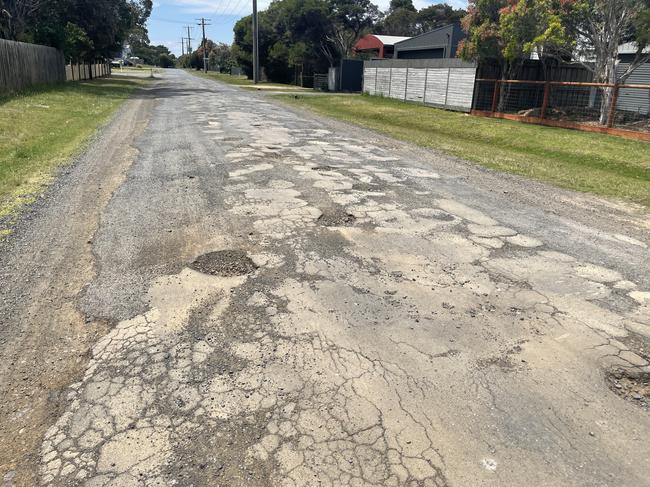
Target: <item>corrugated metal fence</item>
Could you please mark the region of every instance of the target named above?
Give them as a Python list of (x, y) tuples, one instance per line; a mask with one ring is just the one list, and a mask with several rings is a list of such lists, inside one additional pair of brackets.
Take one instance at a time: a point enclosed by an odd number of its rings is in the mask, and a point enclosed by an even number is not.
[(65, 81), (66, 77), (64, 55), (56, 49), (49, 47), (5, 40), (0, 39), (0, 91), (9, 91), (18, 90), (31, 85), (51, 83)]
[(364, 62), (364, 80), (363, 91), (369, 94), (422, 103), (452, 110), (469, 112), (472, 108), (472, 103), (476, 73), (476, 65), (456, 59), (402, 60), (373, 60)]
[[(623, 110), (648, 116), (650, 113), (650, 90), (644, 90), (624, 88), (619, 91), (617, 110)], [(627, 84), (650, 85), (650, 63), (645, 63), (637, 68), (625, 82)], [(621, 62), (617, 67), (617, 72), (619, 76), (627, 69), (629, 65)]]

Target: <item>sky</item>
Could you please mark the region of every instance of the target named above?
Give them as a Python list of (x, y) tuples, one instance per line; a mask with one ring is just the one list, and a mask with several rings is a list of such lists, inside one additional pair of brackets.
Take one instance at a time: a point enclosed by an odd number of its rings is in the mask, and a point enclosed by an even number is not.
[[(185, 26), (192, 26), (191, 34), (193, 50), (200, 43), (201, 29), (197, 24), (198, 20), (202, 17), (210, 20), (210, 25), (206, 27), (206, 36), (215, 41), (231, 44), (233, 39), (233, 27), (236, 21), (252, 12), (252, 0), (154, 0), (153, 11), (148, 23), (149, 36), (152, 44), (157, 45), (164, 45), (177, 55), (181, 55), (181, 37), (187, 37), (187, 30)], [(440, 3), (441, 0), (414, 0), (414, 4), (418, 9), (433, 3)], [(448, 0), (449, 4), (458, 7), (466, 7), (466, 0)], [(390, 0), (374, 0), (381, 10), (385, 10), (388, 6)], [(271, 0), (258, 0), (258, 10), (264, 10)]]

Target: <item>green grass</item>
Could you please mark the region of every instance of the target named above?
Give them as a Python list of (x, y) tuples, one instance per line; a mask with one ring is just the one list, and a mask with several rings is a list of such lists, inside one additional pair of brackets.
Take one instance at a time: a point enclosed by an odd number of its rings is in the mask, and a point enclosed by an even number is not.
[(245, 76), (234, 76), (224, 73), (210, 72), (206, 73), (202, 71), (194, 70), (187, 70), (191, 73), (202, 77), (215, 80), (248, 89), (268, 89), (286, 91), (311, 91), (311, 88), (304, 88), (294, 85), (278, 83), (262, 82), (256, 85), (249, 79)]
[(525, 124), (504, 120), (482, 118), (373, 96), (333, 96), (303, 97), (291, 95), (276, 97), (290, 104), (313, 110), (319, 113), (370, 128), (396, 138), (440, 151), (491, 168), (521, 175), (547, 182), (566, 188), (626, 200), (650, 207), (650, 143), (597, 134)]
[(70, 161), (81, 149), (98, 127), (107, 121), (123, 101), (138, 87), (146, 81), (122, 77), (81, 82), (72, 82), (31, 89), (14, 94), (0, 96), (0, 217), (14, 213), (24, 204), (33, 201), (36, 195), (45, 188), (50, 181), (56, 168)]

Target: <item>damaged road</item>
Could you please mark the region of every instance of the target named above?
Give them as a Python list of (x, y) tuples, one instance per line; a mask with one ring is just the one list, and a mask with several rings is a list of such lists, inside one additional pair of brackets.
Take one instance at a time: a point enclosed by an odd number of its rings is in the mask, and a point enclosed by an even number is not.
[(182, 486), (599, 486), (648, 485), (650, 452), (647, 379), (650, 372), (650, 224), (645, 211), (488, 171), (350, 126), (286, 108), (271, 99), (176, 71), (166, 71), (162, 80), (134, 97), (92, 146), (20, 223), (1, 249), (0, 412), (0, 466), (5, 485)]

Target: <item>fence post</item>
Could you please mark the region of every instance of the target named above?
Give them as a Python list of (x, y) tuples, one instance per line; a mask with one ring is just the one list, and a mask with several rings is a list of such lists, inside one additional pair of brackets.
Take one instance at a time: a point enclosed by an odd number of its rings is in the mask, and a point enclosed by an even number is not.
[(495, 84), (493, 92), (493, 96), (492, 103), (491, 112), (494, 113), (497, 111), (498, 106), (498, 102), (500, 91), (500, 80), (495, 80)]
[(375, 71), (375, 79), (374, 90), (372, 94), (376, 96), (377, 94), (377, 83), (378, 73), (378, 69), (376, 66)]
[(607, 127), (612, 128), (614, 124), (616, 113), (616, 107), (618, 99), (619, 91), (619, 84), (614, 84), (612, 95), (610, 99), (610, 104), (608, 116)]
[(451, 70), (451, 68), (448, 68), (447, 79), (445, 91), (445, 98), (444, 105), (446, 109), (448, 102), (448, 100), (449, 85)]
[(389, 82), (388, 97), (391, 97), (392, 79), (392, 65), (389, 69)]
[(404, 101), (408, 100), (407, 99), (408, 85), (408, 83), (409, 68), (407, 65), (406, 72), (405, 86)]
[(542, 103), (540, 118), (543, 119), (545, 118), (548, 106), (549, 101), (550, 89), (550, 84), (547, 80), (544, 86), (544, 92), (543, 105)]
[(427, 66), (425, 69), (425, 75), (423, 93), (423, 104), (426, 104), (426, 96), (427, 88), (428, 76), (428, 72), (429, 68)]

